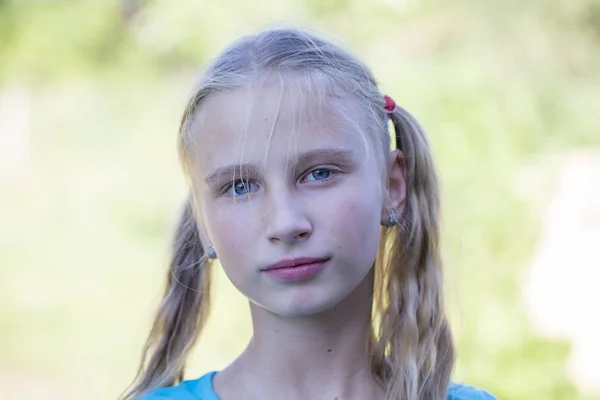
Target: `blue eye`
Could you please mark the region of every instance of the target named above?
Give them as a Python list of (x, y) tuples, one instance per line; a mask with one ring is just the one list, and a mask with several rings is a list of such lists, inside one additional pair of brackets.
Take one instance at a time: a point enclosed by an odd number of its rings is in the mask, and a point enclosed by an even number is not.
[(244, 196), (252, 192), (257, 190), (258, 186), (254, 181), (248, 180), (238, 180), (234, 182), (227, 188), (226, 193), (235, 196)]
[(321, 181), (326, 180), (330, 178), (332, 174), (332, 171), (328, 169), (315, 169), (308, 174), (304, 180), (307, 181)]

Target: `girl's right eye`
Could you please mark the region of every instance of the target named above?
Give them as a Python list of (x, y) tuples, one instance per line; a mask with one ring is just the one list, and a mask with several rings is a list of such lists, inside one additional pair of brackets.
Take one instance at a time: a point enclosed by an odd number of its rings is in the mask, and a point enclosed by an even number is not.
[(233, 197), (238, 197), (245, 196), (252, 192), (258, 191), (258, 184), (251, 180), (240, 180), (235, 181), (227, 187), (225, 188), (224, 193)]

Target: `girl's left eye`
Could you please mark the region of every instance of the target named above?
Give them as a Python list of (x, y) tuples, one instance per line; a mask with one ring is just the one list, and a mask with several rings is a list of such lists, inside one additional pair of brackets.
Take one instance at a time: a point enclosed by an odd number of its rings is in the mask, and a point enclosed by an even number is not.
[(323, 181), (329, 179), (334, 173), (332, 170), (324, 168), (320, 168), (314, 170), (307, 174), (305, 178), (304, 179), (305, 182), (312, 181)]

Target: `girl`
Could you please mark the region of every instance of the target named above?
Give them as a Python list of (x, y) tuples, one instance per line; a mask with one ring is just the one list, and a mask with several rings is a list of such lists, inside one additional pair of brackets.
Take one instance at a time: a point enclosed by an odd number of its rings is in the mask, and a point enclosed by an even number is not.
[[(485, 391), (449, 382), (455, 359), (452, 338), (444, 307), (438, 237), (438, 191), (435, 172), (425, 135), (413, 117), (380, 92), (375, 79), (363, 63), (331, 43), (299, 30), (286, 29), (269, 31), (243, 38), (230, 46), (209, 67), (184, 111), (178, 142), (180, 158), (190, 183), (190, 194), (177, 231), (166, 292), (145, 347), (143, 361), (134, 384), (123, 399), (173, 400), (302, 399), (382, 399), (391, 400), (494, 399)], [(210, 267), (217, 257), (233, 285), (249, 299), (254, 333), (245, 351), (223, 371), (209, 373), (195, 380), (183, 381), (185, 360), (204, 326), (209, 310)], [(395, 149), (391, 151), (388, 119), (395, 132)]]

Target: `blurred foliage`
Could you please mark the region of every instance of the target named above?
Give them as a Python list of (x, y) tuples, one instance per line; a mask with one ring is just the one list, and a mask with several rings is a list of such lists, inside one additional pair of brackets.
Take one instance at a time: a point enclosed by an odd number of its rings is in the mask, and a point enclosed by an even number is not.
[[(525, 197), (515, 189), (522, 168), (579, 147), (600, 147), (597, 106), (600, 86), (600, 0), (503, 0), (384, 0), (204, 1), (128, 0), (118, 1), (0, 0), (0, 88), (14, 81), (25, 85), (31, 99), (31, 162), (25, 179), (0, 183), (0, 375), (11, 377), (12, 384), (0, 383), (0, 398), (15, 398), (14, 391), (35, 383), (44, 390), (44, 398), (114, 399), (132, 377), (152, 313), (161, 293), (173, 219), (186, 190), (176, 159), (174, 140), (179, 116), (198, 69), (232, 39), (273, 22), (314, 27), (353, 49), (372, 67), (384, 90), (416, 115), (428, 129), (443, 184), (444, 224), (444, 254), (448, 271), (449, 301), (460, 352), (456, 378), (488, 389), (502, 399), (573, 399), (581, 397), (564, 372), (569, 343), (541, 337), (532, 327), (523, 308), (521, 283), (540, 232), (540, 212), (552, 188), (552, 168), (539, 168), (539, 180)], [(217, 276), (216, 305), (210, 325), (197, 350), (189, 375), (222, 367), (242, 348), (250, 331), (244, 302), (221, 274)]]

